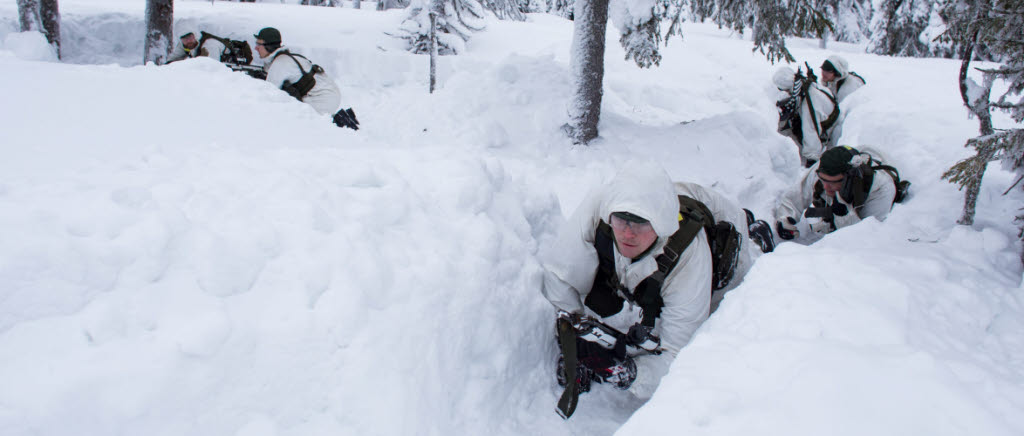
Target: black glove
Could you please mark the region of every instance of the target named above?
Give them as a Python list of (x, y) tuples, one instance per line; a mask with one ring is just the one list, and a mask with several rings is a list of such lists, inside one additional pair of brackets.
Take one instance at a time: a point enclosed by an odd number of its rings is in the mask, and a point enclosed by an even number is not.
[(831, 208), (832, 214), (836, 216), (844, 216), (848, 214), (849, 210), (846, 204), (842, 203), (836, 199), (832, 203)]
[(333, 120), (338, 127), (347, 127), (358, 131), (359, 122), (356, 118), (354, 111), (350, 108), (340, 110), (334, 115)]
[(628, 331), (626, 337), (630, 344), (642, 349), (653, 352), (658, 350), (660, 343), (660, 337), (651, 334), (652, 328), (638, 323), (632, 326)]
[(790, 217), (786, 217), (784, 221), (777, 221), (776, 229), (779, 237), (785, 240), (791, 240), (795, 238), (798, 233), (797, 229), (795, 225), (797, 222), (794, 218)]

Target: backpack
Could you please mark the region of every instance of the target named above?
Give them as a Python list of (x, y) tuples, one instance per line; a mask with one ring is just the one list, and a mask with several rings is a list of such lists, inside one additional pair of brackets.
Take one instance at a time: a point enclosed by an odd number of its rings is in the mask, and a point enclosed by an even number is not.
[(739, 254), (740, 235), (732, 224), (726, 221), (716, 222), (710, 210), (702, 203), (690, 197), (679, 195), (680, 208), (679, 228), (668, 240), (662, 252), (655, 259), (659, 269), (642, 281), (632, 293), (621, 285), (616, 273), (613, 249), (614, 235), (610, 226), (602, 220), (596, 229), (594, 246), (599, 257), (599, 265), (591, 291), (585, 299), (585, 305), (602, 317), (607, 317), (619, 312), (626, 299), (640, 306), (643, 314), (642, 324), (652, 328), (664, 305), (660, 292), (665, 278), (676, 265), (680, 256), (694, 239), (699, 231), (703, 230), (706, 234), (712, 257), (712, 292), (726, 287), (732, 279)]
[(254, 59), (251, 48), (247, 42), (218, 37), (214, 35), (201, 31), (201, 36), (198, 49), (201, 49), (207, 40), (212, 39), (222, 43), (225, 47), (219, 59), (221, 63), (226, 63), (244, 65), (249, 65)]
[(309, 93), (316, 84), (315, 75), (324, 71), (319, 65), (313, 64), (309, 71), (304, 70), (296, 57), (300, 57), (308, 61), (308, 59), (301, 55), (291, 53), (286, 50), (274, 56), (275, 61), (277, 56), (284, 55), (291, 57), (298, 67), (302, 74), (299, 80), (293, 83), (289, 81), (285, 81), (281, 88), (283, 90), (300, 101)]

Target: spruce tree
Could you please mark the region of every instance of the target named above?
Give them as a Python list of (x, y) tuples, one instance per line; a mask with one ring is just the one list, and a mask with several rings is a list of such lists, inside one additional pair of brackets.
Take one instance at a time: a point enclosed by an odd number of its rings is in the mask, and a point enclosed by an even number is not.
[[(978, 118), (980, 136), (968, 140), (965, 146), (975, 148), (975, 155), (956, 163), (942, 177), (966, 189), (963, 212), (958, 224), (969, 225), (974, 223), (975, 209), (982, 180), (989, 161), (1000, 160), (1006, 168), (1016, 172), (1020, 178), (1024, 178), (1024, 129), (1019, 127), (1003, 129), (996, 128), (992, 123), (991, 110), (1006, 111), (1018, 126), (1024, 121), (1024, 12), (1024, 0), (955, 0), (946, 5), (942, 14), (947, 17), (948, 29), (942, 36), (944, 41), (962, 46), (959, 86), (962, 99), (970, 114)], [(978, 52), (983, 50), (1001, 64), (994, 68), (975, 68), (984, 77), (980, 85), (969, 76), (971, 63)], [(1008, 87), (997, 99), (993, 99), (992, 88), (996, 81), (1002, 82)]]

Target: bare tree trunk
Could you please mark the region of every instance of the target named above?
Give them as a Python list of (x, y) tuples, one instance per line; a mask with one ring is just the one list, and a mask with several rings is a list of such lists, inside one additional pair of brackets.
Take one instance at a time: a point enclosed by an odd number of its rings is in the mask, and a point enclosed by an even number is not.
[(819, 48), (822, 49), (827, 49), (827, 44), (830, 32), (826, 29), (823, 33), (819, 42)]
[(41, 0), (39, 13), (43, 31), (48, 41), (55, 49), (58, 59), (61, 59), (60, 24), (60, 18), (58, 0)]
[(146, 11), (146, 34), (144, 46), (144, 63), (153, 62), (158, 65), (164, 64), (170, 52), (173, 32), (173, 0), (147, 0)]
[(354, 0), (353, 4), (353, 8), (356, 9), (361, 9), (361, 0)]
[(430, 37), (429, 48), (430, 52), (429, 71), (429, 91), (432, 95), (436, 86), (436, 59), (438, 55), (436, 32), (436, 22), (438, 14), (436, 8), (440, 2), (435, 0), (431, 5), (431, 11), (429, 12), (430, 30)]
[(39, 0), (17, 0), (19, 15), (20, 29), (22, 32), (33, 31), (42, 31), (42, 26), (40, 19), (39, 8), (40, 10)]
[(574, 89), (569, 111), (570, 120), (566, 130), (575, 144), (585, 144), (598, 136), (597, 126), (599, 122), (603, 90), (604, 59), (609, 0), (577, 0), (574, 15), (574, 32), (571, 57), (571, 64)]

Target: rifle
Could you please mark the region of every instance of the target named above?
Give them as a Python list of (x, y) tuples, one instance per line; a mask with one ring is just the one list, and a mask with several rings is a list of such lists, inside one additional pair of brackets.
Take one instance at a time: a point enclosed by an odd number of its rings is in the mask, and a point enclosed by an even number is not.
[(244, 64), (234, 63), (228, 62), (224, 64), (233, 70), (231, 71), (241, 71), (256, 79), (265, 80), (268, 76), (261, 66), (257, 66)]
[(645, 327), (638, 325), (633, 326), (628, 333), (624, 333), (594, 318), (587, 316), (582, 316), (573, 325), (580, 339), (597, 344), (608, 350), (625, 351), (628, 346), (631, 354), (642, 353), (661, 354), (659, 337), (649, 334), (650, 329), (641, 332)]
[(817, 82), (817, 78), (814, 72), (812, 67), (810, 67), (808, 63), (805, 60), (805, 65), (807, 68), (807, 79), (811, 82)]

